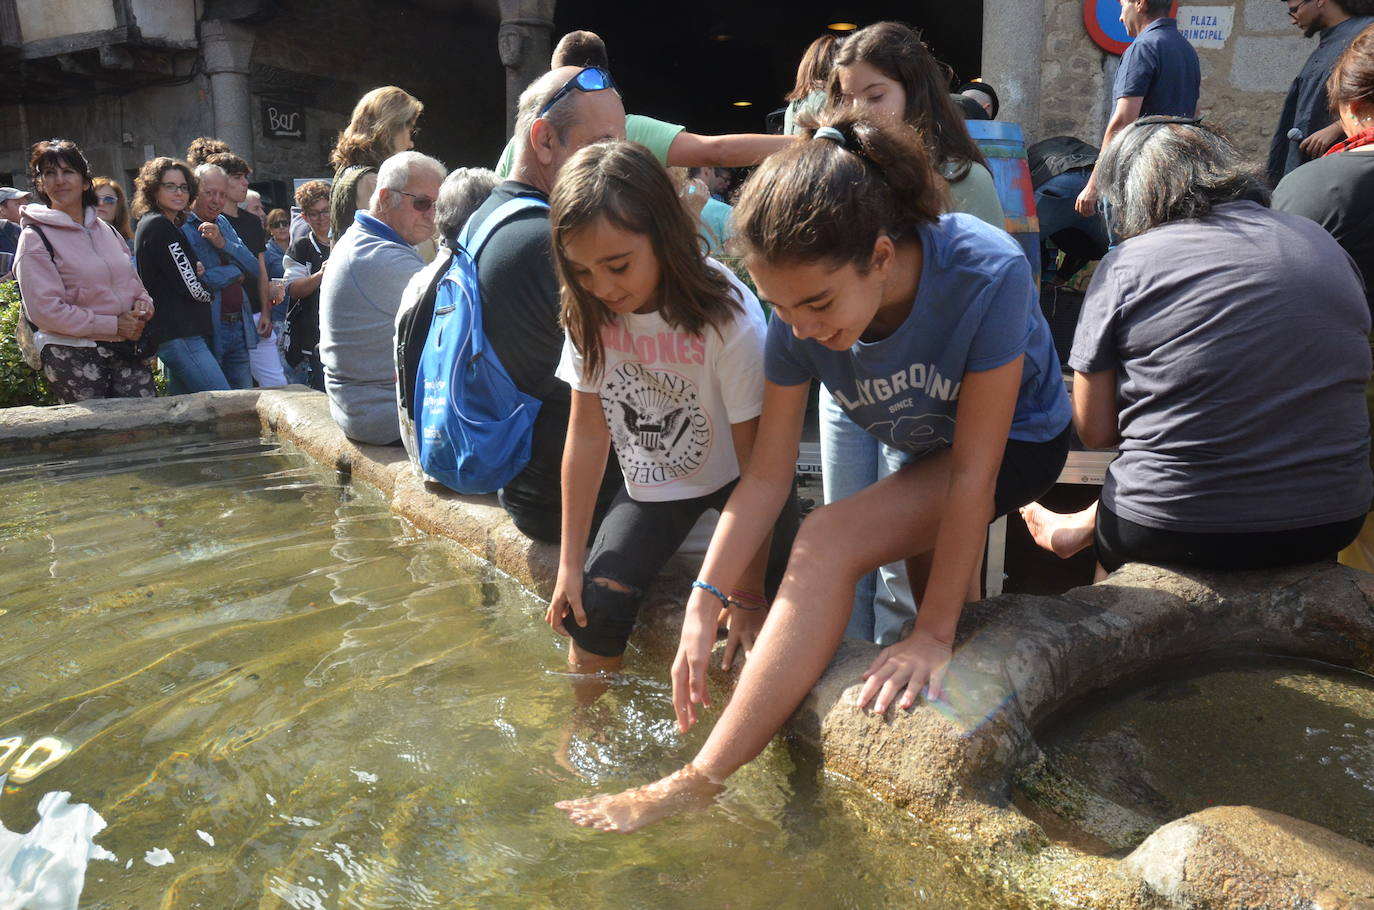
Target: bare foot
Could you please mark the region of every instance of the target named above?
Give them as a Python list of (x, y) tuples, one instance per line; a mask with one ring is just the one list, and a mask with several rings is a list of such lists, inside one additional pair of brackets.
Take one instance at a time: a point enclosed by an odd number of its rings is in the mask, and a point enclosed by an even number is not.
[(610, 833), (631, 833), (672, 815), (704, 808), (725, 788), (689, 764), (677, 772), (652, 784), (612, 795), (604, 794), (586, 798), (557, 802), (556, 806), (566, 812), (572, 823)]
[(1096, 504), (1080, 512), (1069, 514), (1056, 513), (1045, 508), (1036, 501), (1018, 510), (1036, 544), (1065, 560), (1093, 544), (1096, 514)]

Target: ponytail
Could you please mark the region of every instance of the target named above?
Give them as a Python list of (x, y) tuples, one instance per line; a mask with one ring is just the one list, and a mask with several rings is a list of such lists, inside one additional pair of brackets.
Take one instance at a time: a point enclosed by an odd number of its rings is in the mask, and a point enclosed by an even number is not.
[(884, 234), (897, 241), (914, 236), (920, 225), (934, 223), (949, 204), (947, 183), (933, 169), (930, 155), (919, 133), (906, 124), (868, 119), (861, 110), (848, 108), (823, 112), (820, 127), (803, 131), (801, 140), (766, 159), (743, 187), (733, 214), (735, 233), (732, 242), (739, 254), (769, 261), (824, 261), (835, 267), (852, 264), (862, 272), (867, 270), (877, 238)]

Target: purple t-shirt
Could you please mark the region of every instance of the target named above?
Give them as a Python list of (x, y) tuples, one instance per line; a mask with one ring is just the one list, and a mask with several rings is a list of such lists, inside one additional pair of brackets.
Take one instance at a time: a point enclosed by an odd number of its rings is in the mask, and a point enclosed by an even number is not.
[(1369, 421), (1363, 393), (1371, 372), (1370, 317), (1361, 280), (1349, 255), (1318, 224), (1247, 201), (1220, 205), (1204, 218), (1171, 222), (1123, 242), (1102, 261), (1094, 275), (1082, 309), (1069, 362), (1078, 373), (1117, 370), (1121, 455), (1109, 467), (1101, 499), (1117, 515), (1146, 527), (1189, 532), (1266, 532), (1309, 527), (1354, 518), (1370, 509)]

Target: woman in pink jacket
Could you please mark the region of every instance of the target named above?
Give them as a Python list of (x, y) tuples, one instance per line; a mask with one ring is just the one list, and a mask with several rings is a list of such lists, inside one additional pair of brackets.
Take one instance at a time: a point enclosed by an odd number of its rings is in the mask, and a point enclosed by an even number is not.
[(44, 140), (32, 146), (29, 170), (37, 201), (21, 208), (22, 231), (16, 253), (16, 271), (27, 317), (34, 326), (45, 377), (59, 400), (65, 403), (97, 398), (157, 396), (150, 365), (151, 357), (136, 346), (153, 311), (153, 302), (132, 266), (125, 240), (97, 215), (90, 166), (79, 148), (69, 140)]

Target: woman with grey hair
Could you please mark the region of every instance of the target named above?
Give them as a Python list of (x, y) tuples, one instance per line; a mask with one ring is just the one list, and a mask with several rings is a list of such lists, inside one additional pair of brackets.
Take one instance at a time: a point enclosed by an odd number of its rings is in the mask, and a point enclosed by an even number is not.
[(407, 390), (413, 389), (418, 355), (413, 349), (409, 355), (403, 352), (409, 337), (425, 338), (431, 325), (438, 284), (453, 264), (453, 253), (458, 247), (457, 237), (470, 216), (483, 204), (500, 179), (494, 171), (482, 168), (458, 168), (448, 175), (441, 186), (435, 205), (436, 227), (442, 240), (439, 254), (423, 269), (414, 275), (405, 289), (395, 321), (396, 333), (393, 339), (396, 373), (399, 378), (396, 389), (398, 413), (402, 443), (419, 471), (418, 451), (412, 401), (407, 401)]
[(494, 171), (484, 168), (457, 168), (445, 179), (436, 202), (436, 226), (443, 242), (451, 249), (455, 244), (457, 235), (470, 216), (485, 200), (500, 179)]
[(1207, 569), (1253, 569), (1329, 559), (1356, 537), (1372, 499), (1368, 420), (1363, 391), (1371, 370), (1369, 311), (1355, 264), (1325, 230), (1307, 219), (1270, 210), (1261, 176), (1247, 169), (1226, 137), (1194, 119), (1148, 116), (1121, 133), (1100, 160), (1099, 174), (1121, 244), (1100, 263), (1087, 292), (1071, 355), (1075, 425), (1085, 445), (1119, 449), (1094, 510), (1059, 516), (1034, 503), (1021, 511), (1038, 544), (1065, 557), (1095, 542), (1100, 567), (1111, 572), (1128, 561)]

